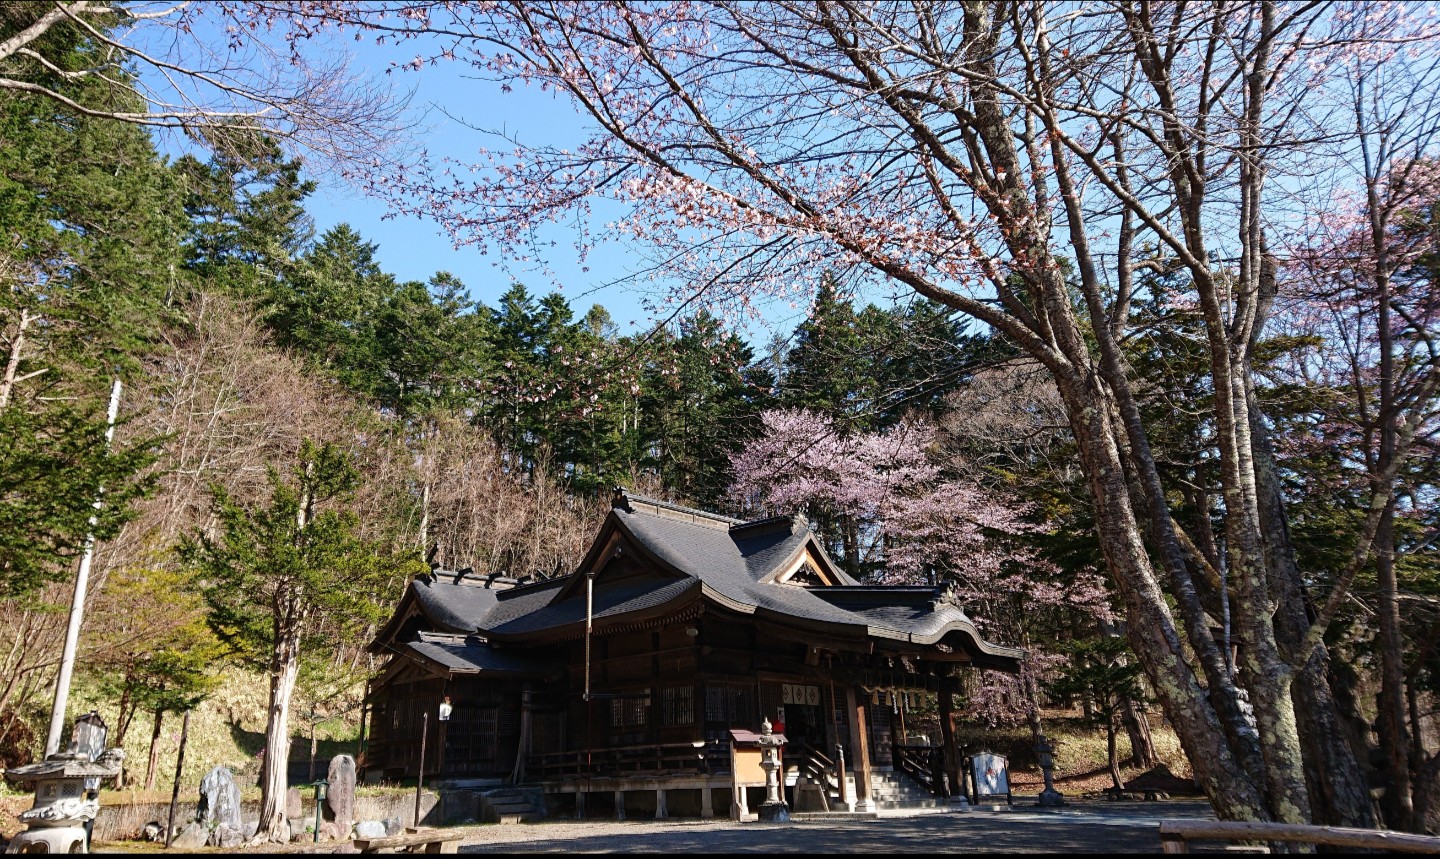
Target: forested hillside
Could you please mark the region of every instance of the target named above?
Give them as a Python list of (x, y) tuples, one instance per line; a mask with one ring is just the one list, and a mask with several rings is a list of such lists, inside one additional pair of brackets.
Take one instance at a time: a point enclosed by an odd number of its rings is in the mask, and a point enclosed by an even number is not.
[[(76, 564), (93, 539), (94, 566), (71, 713), (101, 707), (112, 720), (112, 739), (131, 748), (131, 781), (164, 783), (176, 714), (208, 701), (208, 728), (237, 738), (223, 754), (255, 753), (266, 720), (263, 686), (285, 714), (266, 748), (329, 718), (332, 733), (353, 733), (364, 684), (385, 659), (365, 650), (410, 578), (435, 567), (548, 577), (568, 574), (588, 545), (616, 487), (738, 516), (801, 512), (815, 525), (832, 557), (856, 578), (948, 588), (979, 620), (985, 634), (1033, 656), (1019, 678), (977, 676), (966, 690), (966, 714), (981, 725), (1026, 724), (1063, 710), (1113, 736), (1127, 735), (1138, 766), (1154, 763), (1151, 701), (1228, 761), (1206, 787), (1228, 816), (1374, 822), (1366, 784), (1389, 785), (1386, 818), (1395, 826), (1422, 829), (1440, 809), (1440, 580), (1436, 578), (1440, 184), (1432, 154), (1370, 168), (1349, 218), (1315, 216), (1285, 236), (1282, 262), (1261, 239), (1241, 264), (1145, 234), (1126, 208), (1115, 285), (1099, 277), (1084, 247), (1084, 219), (1076, 201), (1072, 244), (1019, 246), (1049, 191), (992, 188), (1022, 171), (955, 173), (992, 211), (996, 244), (1023, 261), (1007, 269), (976, 252), (988, 281), (977, 298), (934, 288), (879, 301), (884, 283), (929, 284), (914, 225), (876, 230), (883, 242), (910, 242), (871, 278), (840, 270), (871, 245), (837, 240), (841, 251), (797, 269), (812, 300), (794, 330), (752, 343), (718, 308), (686, 302), (686, 312), (622, 334), (604, 307), (573, 305), (564, 291), (503, 280), (463, 283), (444, 270), (424, 281), (402, 281), (376, 261), (381, 237), (343, 225), (317, 232), (306, 206), (315, 189), (306, 164), (285, 141), (253, 130), (196, 133), (191, 155), (163, 156), (144, 126), (115, 119), (146, 108), (122, 65), (103, 84), (77, 70), (107, 67), (104, 47), (78, 25), (49, 25), (29, 52), (0, 57), (0, 764), (33, 758), (43, 743)], [(743, 297), (775, 288), (769, 271), (727, 268), (724, 288)], [(43, 3), (0, 8), (0, 40), (38, 21)], [(1278, 731), (1295, 755), (1277, 762), (1263, 757), (1259, 728)], [(121, 382), (120, 421), (106, 442), (108, 395)], [(1236, 294), (1265, 304), (1219, 321)], [(1314, 814), (1281, 800), (1308, 790)], [(1121, 223), (1120, 201), (1089, 223)], [(326, 25), (366, 27), (341, 10)]]

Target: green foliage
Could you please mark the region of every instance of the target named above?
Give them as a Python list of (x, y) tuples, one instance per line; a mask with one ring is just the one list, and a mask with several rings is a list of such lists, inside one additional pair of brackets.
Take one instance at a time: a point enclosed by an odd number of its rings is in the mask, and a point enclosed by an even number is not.
[(300, 178), (301, 162), (286, 159), (275, 141), (258, 137), (245, 141), (248, 145), (230, 147), (207, 164), (189, 155), (176, 160), (173, 171), (185, 187), (185, 211), (189, 224), (184, 246), (186, 268), (211, 288), (223, 288), (247, 297), (268, 300), (283, 278), (294, 276), (296, 260), (313, 238), (313, 224), (302, 203), (314, 189), (314, 182)]
[(117, 739), (124, 736), (136, 712), (155, 713), (178, 712), (192, 708), (212, 691), (219, 680), (215, 664), (224, 652), (204, 621), (204, 602), (189, 571), (157, 566), (112, 571), (90, 615), (105, 620), (94, 626), (88, 637), (89, 656), (81, 665), (89, 673), (96, 674), (102, 697), (119, 702), (115, 722)]
[(270, 498), (265, 504), (241, 504), (218, 487), (213, 490), (218, 536), (199, 534), (183, 543), (180, 553), (201, 580), (212, 630), (244, 663), (268, 668), (278, 646), (293, 635), (306, 654), (327, 656), (339, 637), (352, 635), (378, 619), (405, 580), (424, 569), (418, 558), (394, 555), (387, 547), (356, 537), (357, 517), (353, 512), (333, 505), (349, 495), (359, 478), (348, 453), (332, 445), (306, 443), (288, 479), (273, 467), (269, 472)]
[(704, 507), (720, 504), (732, 480), (730, 457), (759, 432), (761, 412), (771, 403), (772, 377), (754, 364), (753, 352), (738, 336), (723, 329), (719, 321), (703, 312), (679, 324), (678, 336), (661, 331), (649, 346), (652, 356), (642, 378), (638, 422), (643, 429), (636, 433), (643, 446), (638, 460), (656, 473), (664, 487)]
[(1092, 722), (1098, 726), (1110, 726), (1128, 702), (1143, 701), (1142, 670), (1123, 638), (1116, 636), (1102, 636), (1070, 643), (1066, 650), (1069, 662), (1058, 671), (1058, 676), (1046, 683), (1047, 694), (1060, 699), (1085, 698), (1091, 703)]
[[(0, 357), (0, 559), (0, 599), (26, 595), (68, 566), (83, 548), (92, 512), (98, 517), (93, 532), (99, 540), (112, 536), (130, 515), (128, 505), (151, 485), (142, 472), (154, 460), (146, 443), (122, 445), (106, 453), (104, 404), (111, 374), (131, 372), (162, 326), (164, 295), (178, 257), (176, 239), (184, 220), (168, 173), (142, 130), (81, 116), (46, 99), (8, 91), (0, 96)], [(100, 64), (100, 51), (70, 27), (48, 32), (41, 47), (62, 71)], [(21, 71), (84, 104), (114, 93), (70, 83), (55, 72)], [(17, 4), (0, 17), (0, 30), (21, 26), (40, 4)], [(91, 507), (103, 486), (107, 503), (97, 512)]]
[[(156, 458), (148, 445), (127, 445), (108, 451), (105, 442), (106, 423), (63, 405), (55, 404), (35, 411), (14, 407), (0, 410), (0, 491), (0, 600), (32, 595), (41, 585), (68, 570), (85, 548), (87, 533), (102, 541), (113, 536), (135, 515), (130, 503), (152, 489), (155, 479), (144, 471)], [(98, 508), (92, 506), (103, 490), (104, 503)]]

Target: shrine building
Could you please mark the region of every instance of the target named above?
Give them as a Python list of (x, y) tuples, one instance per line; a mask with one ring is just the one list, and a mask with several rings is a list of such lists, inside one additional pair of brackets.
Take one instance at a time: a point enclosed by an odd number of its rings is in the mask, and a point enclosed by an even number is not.
[[(656, 790), (659, 815), (677, 802), (704, 815), (745, 814), (750, 774), (732, 772), (731, 740), (770, 721), (788, 740), (782, 753), (793, 798), (804, 785), (819, 785), (821, 806), (872, 811), (874, 773), (895, 772), (941, 798), (959, 790), (961, 766), (953, 728), (953, 695), (966, 668), (1018, 672), (1023, 650), (985, 642), (966, 613), (933, 587), (861, 585), (835, 566), (802, 516), (742, 521), (619, 491), (589, 551), (573, 575), (524, 583), (499, 575), (437, 570), (413, 581), (371, 648), (392, 658), (369, 688), (365, 768), (368, 779), (414, 778), (419, 772), (423, 733), (425, 778), (456, 783), (496, 780), (539, 787), (557, 807), (571, 799), (580, 814), (587, 795), (605, 794), (623, 816), (626, 792)], [(909, 747), (894, 694), (931, 692), (938, 703), (942, 735), (932, 747)], [(443, 702), (448, 719), (436, 721)]]

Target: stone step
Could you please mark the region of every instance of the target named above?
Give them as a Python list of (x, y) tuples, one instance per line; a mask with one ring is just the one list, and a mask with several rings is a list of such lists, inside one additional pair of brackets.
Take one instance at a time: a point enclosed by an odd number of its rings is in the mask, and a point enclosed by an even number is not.
[(481, 817), (483, 821), (510, 824), (542, 820), (544, 816), (541, 810), (535, 808), (533, 794), (512, 788), (497, 788), (483, 792), (481, 796)]
[(900, 809), (949, 809), (951, 800), (936, 799), (936, 796), (929, 799), (896, 801), (876, 800), (876, 808), (888, 811)]
[(833, 811), (831, 812), (793, 812), (789, 815), (793, 821), (823, 821), (827, 822), (841, 820), (872, 820), (878, 818), (878, 812), (861, 812)]

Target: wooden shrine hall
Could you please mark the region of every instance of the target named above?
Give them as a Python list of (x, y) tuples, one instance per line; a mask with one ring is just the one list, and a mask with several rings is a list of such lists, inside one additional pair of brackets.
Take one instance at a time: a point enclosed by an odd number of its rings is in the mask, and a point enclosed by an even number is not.
[[(985, 642), (962, 609), (934, 588), (860, 585), (833, 564), (803, 517), (775, 517), (746, 522), (617, 491), (611, 509), (577, 572), (566, 577), (522, 583), (503, 576), (438, 570), (413, 581), (371, 649), (393, 656), (369, 689), (369, 735), (363, 763), (369, 780), (414, 777), (418, 774), (423, 733), (427, 735), (424, 775), (457, 783), (495, 779), (539, 786), (553, 799), (572, 794), (580, 814), (587, 794), (612, 794), (622, 815), (627, 791), (656, 790), (657, 816), (684, 807), (710, 817), (718, 794), (734, 814), (745, 813), (747, 774), (731, 772), (731, 730), (758, 731), (764, 718), (783, 727), (787, 785), (819, 784), (846, 807), (870, 811), (872, 770), (901, 771), (936, 796), (958, 790), (961, 765), (953, 728), (952, 698), (960, 671), (970, 667), (1017, 672), (1024, 651)], [(912, 755), (890, 705), (877, 703), (873, 689), (935, 693), (943, 736), (935, 748)], [(443, 702), (449, 719), (436, 721)]]

